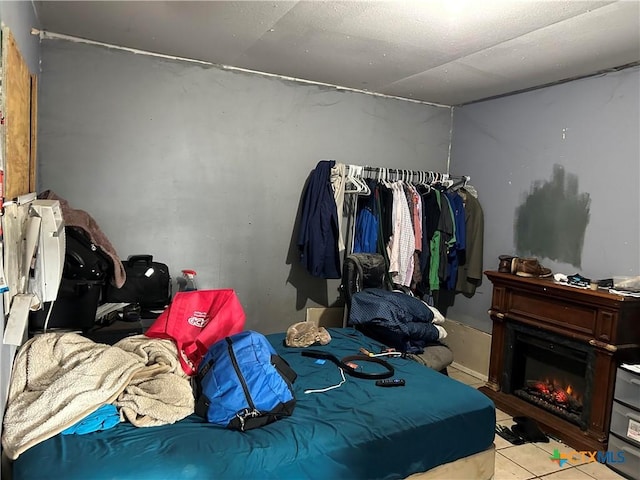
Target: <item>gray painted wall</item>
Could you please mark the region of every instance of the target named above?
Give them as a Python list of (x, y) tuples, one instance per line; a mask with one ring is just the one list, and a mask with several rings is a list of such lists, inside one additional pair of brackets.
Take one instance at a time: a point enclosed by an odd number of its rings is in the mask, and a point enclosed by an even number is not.
[[(454, 122), (451, 167), (453, 174), (470, 174), (473, 185), (478, 189), (485, 216), (484, 269), (498, 269), (498, 254), (529, 254), (517, 250), (514, 235), (516, 210), (531, 192), (535, 182), (545, 183), (551, 180), (556, 166), (562, 166), (566, 176), (573, 176), (578, 185), (578, 192), (589, 196), (589, 220), (585, 230), (580, 264), (536, 255), (542, 263), (556, 272), (568, 274), (578, 273), (591, 278), (609, 278), (615, 275), (640, 275), (640, 143), (638, 139), (640, 108), (640, 70), (637, 68), (576, 81), (522, 94), (454, 109)], [(491, 285), (487, 278), (473, 299), (457, 298), (455, 306), (449, 310), (449, 317), (485, 331), (491, 331), (491, 322), (486, 312), (490, 305)], [(558, 222), (538, 237), (538, 246), (547, 242), (550, 235), (556, 244), (572, 236), (572, 222), (559, 222), (562, 216), (553, 211), (541, 211), (538, 215), (554, 216)], [(566, 206), (561, 200), (557, 205), (559, 211)]]
[[(17, 44), (26, 63), (32, 73), (38, 73), (39, 55), (39, 37), (31, 35), (31, 27), (39, 27), (31, 2), (16, 2), (0, 1), (0, 22), (11, 29)], [(16, 351), (15, 347), (0, 343), (0, 412), (4, 413), (13, 360)], [(4, 318), (4, 302), (0, 301), (0, 318)], [(2, 425), (0, 421), (0, 435), (2, 431)], [(4, 333), (4, 319), (2, 322)]]
[(31, 73), (39, 73), (40, 45), (39, 36), (31, 34), (32, 28), (40, 28), (33, 5), (31, 1), (3, 1), (0, 1), (0, 21), (5, 25), (9, 27), (14, 37), (22, 55)]
[[(200, 288), (236, 288), (248, 316), (247, 327), (267, 332), (280, 330), (303, 318), (305, 306), (330, 305), (338, 300), (337, 281), (314, 280), (297, 266), (294, 244), (295, 219), (305, 178), (319, 160), (332, 158), (342, 162), (414, 169), (446, 170), (451, 110), (157, 58), (59, 40), (43, 42), (39, 113), (39, 187), (52, 189), (76, 206), (91, 212), (122, 257), (136, 253), (151, 253), (160, 261), (168, 263), (174, 278), (183, 267), (197, 269)], [(499, 253), (515, 253), (514, 226), (516, 212), (536, 183), (550, 180), (557, 165), (577, 180), (579, 192), (589, 194), (589, 221), (584, 232), (580, 267), (542, 257), (542, 262), (556, 271), (600, 278), (621, 274), (640, 275), (640, 181), (639, 112), (640, 72), (635, 69), (454, 109), (451, 174), (470, 174), (485, 212), (485, 268), (495, 270)], [(472, 299), (458, 298), (448, 317), (486, 331), (492, 329), (487, 314), (492, 288), (486, 280)], [(3, 386), (8, 374), (3, 348)], [(25, 55), (30, 65), (37, 64), (37, 56)], [(0, 13), (5, 20), (7, 2), (1, 2)]]
[(426, 170), (446, 171), (450, 137), (451, 109), (299, 83), (61, 40), (45, 40), (42, 44), (42, 68), (39, 104), (39, 190), (52, 189), (76, 208), (87, 210), (96, 220), (122, 257), (142, 253), (152, 253), (157, 261), (167, 263), (174, 278), (184, 267), (197, 270), (199, 288), (235, 288), (247, 314), (247, 327), (267, 333), (284, 330), (292, 323), (303, 320), (305, 307), (337, 303), (339, 282), (314, 279), (298, 266), (294, 234), (296, 216), (306, 177), (320, 159), (334, 159), (343, 163)]

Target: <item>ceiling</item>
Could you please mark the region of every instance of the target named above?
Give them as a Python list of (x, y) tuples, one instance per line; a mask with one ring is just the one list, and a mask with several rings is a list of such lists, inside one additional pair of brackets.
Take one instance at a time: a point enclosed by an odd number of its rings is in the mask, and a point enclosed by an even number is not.
[(126, 1), (34, 2), (42, 30), (114, 45), (274, 74), (316, 82), (445, 105), (458, 105), (572, 79), (640, 62), (640, 0), (596, 1), (522, 0), (273, 1)]

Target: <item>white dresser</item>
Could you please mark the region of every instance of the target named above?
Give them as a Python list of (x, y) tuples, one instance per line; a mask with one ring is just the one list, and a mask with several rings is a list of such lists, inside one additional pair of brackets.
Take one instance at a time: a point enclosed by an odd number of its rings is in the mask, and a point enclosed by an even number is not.
[(612, 469), (628, 478), (640, 480), (640, 374), (620, 366), (617, 371), (610, 426), (608, 449), (610, 453), (610, 458), (607, 465)]

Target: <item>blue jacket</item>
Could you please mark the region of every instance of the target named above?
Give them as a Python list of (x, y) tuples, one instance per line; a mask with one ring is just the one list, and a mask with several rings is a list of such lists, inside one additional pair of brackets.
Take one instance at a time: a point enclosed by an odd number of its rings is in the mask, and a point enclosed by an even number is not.
[(366, 181), (372, 193), (365, 200), (364, 205), (359, 207), (356, 217), (356, 221), (354, 239), (353, 253), (377, 253), (378, 249), (378, 241), (379, 221), (376, 212), (376, 182), (370, 179)]
[(336, 164), (334, 160), (324, 160), (319, 162), (310, 175), (303, 196), (302, 210), (297, 243), (302, 264), (311, 275), (322, 278), (341, 278), (339, 253), (338, 248), (338, 213), (330, 181), (331, 168)]
[(446, 195), (450, 202), (452, 210), (455, 228), (455, 243), (451, 246), (448, 254), (449, 274), (446, 284), (446, 290), (454, 290), (457, 282), (457, 275), (459, 266), (465, 264), (466, 236), (465, 211), (463, 201), (459, 194), (455, 192), (448, 192)]

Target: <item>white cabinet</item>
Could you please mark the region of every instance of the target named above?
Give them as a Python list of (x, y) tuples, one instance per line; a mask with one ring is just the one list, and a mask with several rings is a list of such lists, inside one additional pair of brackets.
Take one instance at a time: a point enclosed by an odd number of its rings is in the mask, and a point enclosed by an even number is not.
[(618, 452), (622, 452), (625, 461), (608, 462), (609, 467), (629, 478), (640, 480), (640, 374), (619, 366), (617, 372), (610, 426), (609, 444), (608, 451), (614, 452), (612, 458), (619, 460)]

